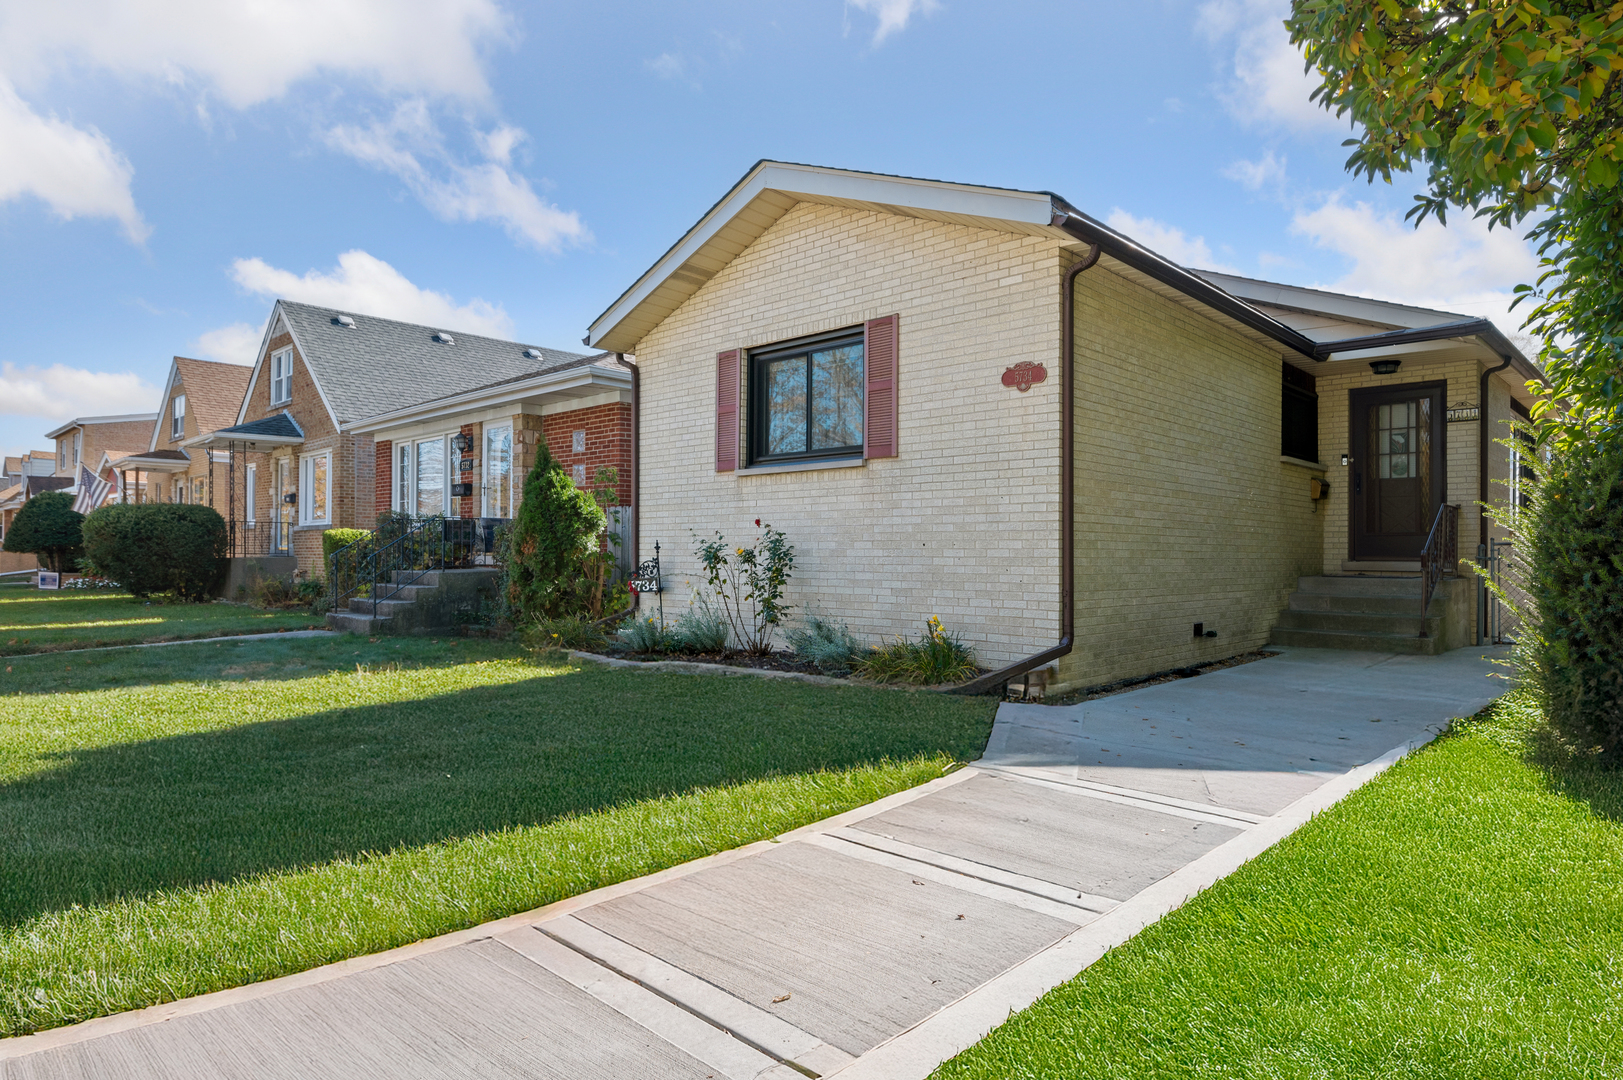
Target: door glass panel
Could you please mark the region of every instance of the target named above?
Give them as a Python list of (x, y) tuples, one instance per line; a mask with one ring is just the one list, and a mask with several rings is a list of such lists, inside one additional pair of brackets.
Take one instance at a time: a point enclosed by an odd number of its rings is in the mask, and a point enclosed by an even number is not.
[(512, 517), (510, 478), (511, 474), (512, 433), (510, 427), (486, 428), (485, 435), (483, 489), (484, 517), (508, 518)]
[(417, 443), (415, 467), (416, 479), (416, 512), (420, 517), (445, 513), (445, 459), (443, 438)]

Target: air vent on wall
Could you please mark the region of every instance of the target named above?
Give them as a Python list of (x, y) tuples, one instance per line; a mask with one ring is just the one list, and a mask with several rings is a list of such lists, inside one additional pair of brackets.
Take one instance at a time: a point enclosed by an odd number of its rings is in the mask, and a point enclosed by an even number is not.
[(454, 344), (454, 338), (449, 333), (442, 331), (438, 331), (433, 335), (433, 339), (438, 342), (446, 344)]
[(356, 327), (355, 321), (352, 317), (345, 315), (339, 315), (334, 317), (332, 321), (336, 324), (346, 328), (353, 329)]
[(544, 354), (539, 349), (533, 348), (526, 348), (523, 354), (526, 358), (538, 360), (544, 358)]

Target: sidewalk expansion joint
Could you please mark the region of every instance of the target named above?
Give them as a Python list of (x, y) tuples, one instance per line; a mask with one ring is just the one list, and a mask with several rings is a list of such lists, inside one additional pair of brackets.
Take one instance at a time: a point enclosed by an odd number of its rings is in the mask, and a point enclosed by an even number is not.
[(988, 765), (977, 763), (975, 767), (983, 772), (1016, 781), (1124, 805), (1129, 805), (1166, 814), (1242, 830), (1255, 826), (1266, 819), (1261, 815), (1214, 805), (1196, 803), (1154, 793), (1078, 779), (1064, 779), (1035, 775), (1005, 766)]

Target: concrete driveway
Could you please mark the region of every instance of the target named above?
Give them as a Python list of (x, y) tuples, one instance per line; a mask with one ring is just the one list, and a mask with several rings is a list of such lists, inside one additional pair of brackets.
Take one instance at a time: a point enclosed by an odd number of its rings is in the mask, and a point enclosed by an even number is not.
[(184, 1078), (623, 1077), (922, 1077), (1022, 1007), (1295, 829), (1460, 716), (1470, 715), (1504, 689), (1486, 649), (1417, 658), (1293, 649), (1275, 658), (1068, 707), (1002, 705), (982, 762), (934, 782), (798, 831), (454, 935), (276, 980), (0, 1043), (0, 1080), (54, 1077)]

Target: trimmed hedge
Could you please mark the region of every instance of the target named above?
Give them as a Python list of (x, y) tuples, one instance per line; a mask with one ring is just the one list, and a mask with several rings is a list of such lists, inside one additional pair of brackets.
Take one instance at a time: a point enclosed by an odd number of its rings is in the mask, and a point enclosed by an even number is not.
[(1527, 572), (1526, 584), (1532, 610), (1524, 613), (1524, 633), (1519, 643), (1518, 672), (1541, 696), (1549, 725), (1570, 743), (1616, 766), (1623, 765), (1623, 433), (1595, 441), (1553, 448), (1535, 480), (1527, 485), (1531, 498), (1514, 523)]
[(211, 507), (192, 504), (152, 503), (144, 504), (115, 504), (99, 508), (84, 520), (83, 531), (86, 557), (103, 573), (137, 596), (168, 593), (186, 600), (203, 600), (215, 595), (223, 582), (227, 568), (228, 536), (225, 520)]
[(322, 535), (323, 555), (324, 564), (330, 564), (331, 557), (334, 552), (351, 544), (370, 539), (373, 535), (372, 530), (348, 528), (336, 528), (325, 530)]
[(53, 491), (39, 493), (27, 501), (17, 513), (2, 545), (4, 551), (35, 554), (46, 569), (61, 572), (72, 571), (83, 553), (81, 528), (85, 518), (72, 509), (73, 497)]

